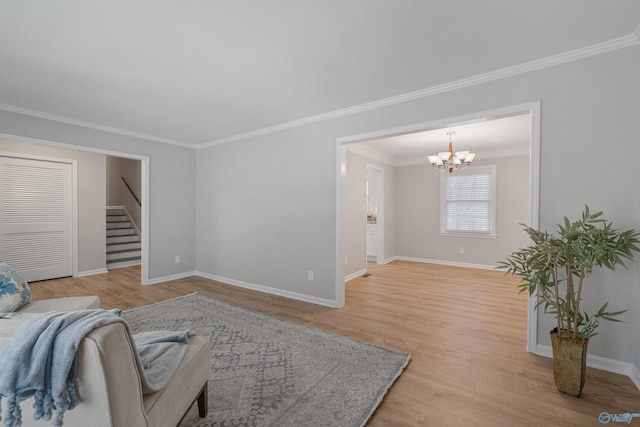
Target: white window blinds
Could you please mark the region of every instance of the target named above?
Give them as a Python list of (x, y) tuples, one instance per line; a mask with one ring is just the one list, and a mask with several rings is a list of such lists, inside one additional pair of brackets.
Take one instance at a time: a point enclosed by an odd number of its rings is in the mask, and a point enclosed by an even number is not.
[(495, 234), (494, 226), (495, 222), (494, 216), (495, 210), (495, 167), (471, 168), (460, 174), (443, 176), (441, 214), (441, 233), (466, 233), (490, 235)]

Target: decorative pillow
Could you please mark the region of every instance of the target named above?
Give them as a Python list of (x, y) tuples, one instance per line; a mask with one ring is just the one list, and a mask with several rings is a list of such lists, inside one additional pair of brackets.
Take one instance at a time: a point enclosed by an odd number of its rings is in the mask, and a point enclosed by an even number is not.
[(21, 306), (31, 301), (31, 293), (27, 283), (23, 278), (19, 276), (17, 272), (7, 264), (0, 262), (0, 313), (5, 313), (12, 312)]

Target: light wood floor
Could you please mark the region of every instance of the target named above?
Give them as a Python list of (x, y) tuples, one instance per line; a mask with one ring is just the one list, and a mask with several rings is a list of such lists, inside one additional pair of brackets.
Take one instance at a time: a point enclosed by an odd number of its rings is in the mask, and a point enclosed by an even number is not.
[(35, 299), (80, 295), (99, 295), (103, 308), (128, 309), (190, 293), (194, 291), (236, 304), (399, 351), (412, 353), (412, 358), (407, 368), (391, 389), (369, 422), (367, 426), (599, 426), (598, 415), (604, 411), (611, 413), (640, 412), (640, 392), (628, 377), (589, 368), (583, 395), (574, 399), (556, 391), (551, 370), (551, 360), (526, 353), (526, 296), (517, 294), (516, 278), (504, 276), (502, 272), (395, 261), (384, 266), (369, 265), (370, 276), (352, 280), (346, 284), (346, 306), (340, 309), (333, 309), (243, 289), (196, 277), (150, 286), (141, 286), (139, 267), (122, 268), (105, 274), (32, 283), (31, 288)]

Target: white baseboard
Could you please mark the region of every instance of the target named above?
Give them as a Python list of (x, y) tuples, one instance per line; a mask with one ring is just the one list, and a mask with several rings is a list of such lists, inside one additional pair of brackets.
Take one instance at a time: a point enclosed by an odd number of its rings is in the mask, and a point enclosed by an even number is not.
[(631, 370), (629, 377), (639, 390), (640, 390), (640, 371), (637, 369), (635, 365), (632, 365)]
[(345, 277), (345, 282), (347, 282), (365, 274), (368, 271), (365, 269), (359, 271), (349, 275)]
[(189, 272), (179, 273), (177, 274), (166, 276), (161, 277), (153, 279), (149, 279), (147, 286), (148, 285), (153, 285), (173, 280), (176, 280), (185, 278), (197, 275), (195, 271), (191, 271)]
[(99, 269), (86, 271), (79, 272), (72, 277), (81, 277), (93, 275), (100, 274), (108, 273), (108, 270), (105, 268), (101, 268), (103, 269)]
[(307, 295), (262, 285), (245, 282), (234, 279), (213, 275), (208, 273), (197, 271), (193, 275), (244, 288), (293, 299), (333, 308), (337, 308), (338, 306), (336, 301)]
[[(591, 355), (587, 355), (587, 366), (593, 368), (628, 376), (640, 390), (640, 372), (633, 364), (603, 357)], [(435, 260), (428, 259), (394, 256), (390, 260), (398, 260), (438, 264), (465, 267), (491, 270), (495, 269), (495, 266), (476, 264), (472, 264)], [(552, 350), (551, 346), (537, 344), (535, 354), (545, 357), (552, 358)]]
[(476, 264), (450, 261), (429, 259), (409, 257), (399, 256), (395, 256), (384, 261), (386, 263), (397, 260), (426, 263), (453, 266), (471, 268), (491, 270), (495, 269), (496, 266), (492, 265)]
[[(633, 364), (616, 360), (593, 355), (587, 355), (587, 366), (592, 368), (614, 373), (628, 376), (634, 383), (640, 391), (640, 373)], [(535, 354), (543, 357), (552, 358), (552, 346), (537, 344)]]

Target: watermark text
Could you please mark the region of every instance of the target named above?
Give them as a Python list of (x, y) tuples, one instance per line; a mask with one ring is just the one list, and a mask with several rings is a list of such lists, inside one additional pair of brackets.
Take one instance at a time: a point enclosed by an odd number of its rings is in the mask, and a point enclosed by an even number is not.
[(634, 417), (640, 417), (640, 413), (628, 413), (613, 414), (606, 412), (602, 412), (599, 416), (599, 421), (603, 424), (607, 424), (610, 422), (625, 423), (630, 424)]

